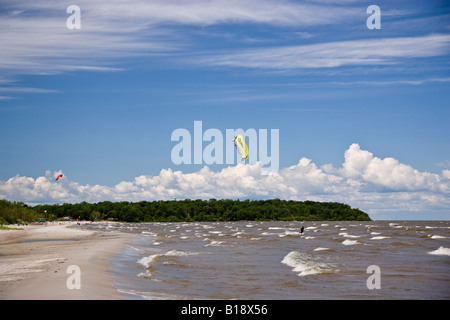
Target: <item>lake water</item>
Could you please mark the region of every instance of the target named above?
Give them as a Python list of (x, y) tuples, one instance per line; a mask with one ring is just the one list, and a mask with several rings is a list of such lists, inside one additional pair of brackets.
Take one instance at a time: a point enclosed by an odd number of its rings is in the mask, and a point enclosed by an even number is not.
[[(131, 232), (139, 235), (114, 261), (114, 278), (117, 288), (134, 299), (275, 299), (279, 300), (304, 299), (450, 299), (450, 221), (428, 221), (309, 222), (249, 222), (167, 223), (126, 223), (94, 224), (82, 227), (107, 231)], [(298, 235), (302, 224), (305, 228), (304, 235)], [(369, 266), (376, 266), (378, 271), (368, 270)]]

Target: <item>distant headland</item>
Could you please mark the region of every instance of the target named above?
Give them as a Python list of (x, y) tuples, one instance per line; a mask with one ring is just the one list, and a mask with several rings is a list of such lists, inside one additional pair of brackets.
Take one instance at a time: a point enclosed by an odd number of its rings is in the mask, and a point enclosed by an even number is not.
[(237, 221), (241, 220), (256, 221), (349, 221), (372, 221), (368, 214), (360, 210), (341, 203), (331, 202), (298, 201), (274, 199), (264, 200), (233, 200), (225, 199), (195, 200), (183, 199), (185, 200), (129, 202), (125, 201), (117, 202), (106, 201), (95, 203), (84, 202), (73, 204), (51, 204), (31, 206), (18, 202), (11, 202), (4, 200), (0, 200), (0, 224), (11, 224), (20, 221), (54, 221), (59, 219), (87, 220), (91, 221), (108, 220), (131, 222), (186, 222), (209, 221)]

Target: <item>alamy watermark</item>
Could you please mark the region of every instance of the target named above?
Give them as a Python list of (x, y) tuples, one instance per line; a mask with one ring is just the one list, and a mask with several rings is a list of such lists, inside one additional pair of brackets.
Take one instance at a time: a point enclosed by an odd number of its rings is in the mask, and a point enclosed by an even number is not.
[(366, 12), (367, 14), (371, 14), (368, 18), (366, 22), (366, 24), (367, 28), (371, 30), (376, 29), (381, 29), (381, 11), (379, 6), (375, 5), (371, 5), (367, 8)]
[(71, 5), (67, 7), (66, 13), (71, 14), (67, 19), (66, 21), (66, 25), (69, 30), (77, 30), (81, 29), (81, 10), (79, 6), (75, 5)]
[(69, 265), (66, 271), (70, 275), (66, 281), (66, 285), (69, 290), (77, 289), (81, 289), (81, 270), (79, 266), (75, 265)]
[(375, 265), (370, 265), (365, 272), (372, 275), (367, 278), (366, 285), (369, 290), (377, 289), (381, 289), (381, 270), (379, 266)]
[[(209, 128), (203, 132), (203, 121), (194, 121), (193, 134), (188, 130), (184, 128), (179, 128), (174, 130), (171, 135), (171, 141), (180, 141), (172, 148), (171, 155), (171, 159), (173, 163), (177, 165), (184, 164), (230, 164), (243, 163), (235, 149), (233, 140), (238, 134), (242, 134), (246, 138), (249, 151), (248, 164), (256, 164), (259, 160), (262, 164), (262, 174), (266, 175), (277, 172), (279, 168), (279, 129), (270, 129), (270, 143), (267, 129), (259, 129), (258, 131), (252, 128), (246, 130), (240, 129), (225, 129), (225, 136), (219, 129), (213, 128)], [(204, 142), (209, 142), (205, 147)], [(270, 156), (269, 153), (269, 143), (270, 145)]]

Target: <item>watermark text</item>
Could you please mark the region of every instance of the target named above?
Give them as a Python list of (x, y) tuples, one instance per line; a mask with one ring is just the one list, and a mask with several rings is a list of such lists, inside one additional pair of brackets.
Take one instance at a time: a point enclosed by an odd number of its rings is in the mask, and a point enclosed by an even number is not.
[[(225, 129), (225, 137), (220, 129), (210, 128), (203, 132), (203, 121), (194, 121), (193, 135), (189, 130), (183, 128), (179, 128), (173, 131), (171, 136), (171, 140), (180, 142), (172, 148), (171, 155), (172, 162), (177, 165), (184, 164), (233, 164), (241, 162), (233, 142), (234, 137), (241, 133), (246, 138), (249, 151), (248, 164), (254, 164), (259, 160), (263, 166), (262, 174), (270, 174), (278, 171), (279, 167), (279, 129), (270, 129), (270, 156), (269, 153), (269, 137), (267, 129), (259, 129), (258, 131), (252, 128), (246, 130), (240, 129)], [(203, 142), (209, 142), (204, 148)]]

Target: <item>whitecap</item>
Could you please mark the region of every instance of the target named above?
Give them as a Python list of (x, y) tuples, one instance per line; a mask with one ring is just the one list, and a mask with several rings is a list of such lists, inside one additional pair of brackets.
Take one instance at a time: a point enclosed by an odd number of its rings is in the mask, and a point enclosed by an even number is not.
[(270, 235), (268, 236), (273, 235), (279, 235), (276, 233), (264, 232), (260, 235)]
[(389, 223), (389, 227), (390, 225), (391, 227), (394, 226), (398, 226), (398, 223)]
[(428, 235), (428, 237), (430, 237), (432, 239), (446, 239), (447, 237), (436, 235)]
[(332, 250), (330, 248), (320, 247), (317, 248), (312, 251), (323, 251)]
[(196, 255), (200, 253), (192, 252), (185, 252), (177, 250), (172, 250), (162, 254), (161, 253), (157, 254), (154, 254), (140, 259), (136, 262), (148, 268), (156, 261), (160, 258), (166, 256), (172, 257), (183, 256)]
[(185, 252), (177, 250), (171, 250), (164, 255), (169, 256), (184, 256), (197, 255), (200, 253), (196, 252)]
[(147, 277), (151, 277), (153, 275), (148, 271), (146, 272), (145, 272), (137, 274), (138, 277), (147, 278)]
[(208, 244), (204, 245), (204, 247), (213, 246), (224, 246), (222, 245), (226, 242), (222, 241), (212, 241)]
[(429, 252), (428, 253), (428, 254), (437, 255), (450, 256), (450, 249), (442, 246), (440, 246), (437, 250)]
[(378, 236), (370, 238), (370, 240), (377, 240), (388, 239), (391, 237), (381, 236)]
[(309, 255), (296, 251), (292, 251), (285, 256), (281, 262), (282, 263), (292, 268), (292, 272), (298, 272), (298, 276), (304, 276), (318, 274), (329, 273), (330, 271), (327, 265), (315, 262), (312, 259)]
[(361, 243), (356, 240), (349, 240), (347, 239), (343, 241), (342, 244), (345, 245), (357, 245)]
[[(283, 236), (295, 236), (299, 235), (299, 232), (297, 231), (292, 231), (286, 230)], [(281, 234), (280, 236), (282, 236)]]
[(338, 234), (348, 238), (359, 238), (362, 236), (349, 235), (351, 234), (345, 233), (340, 233)]
[(160, 254), (155, 254), (147, 257), (143, 257), (136, 262), (142, 265), (147, 268), (155, 261), (160, 257), (163, 256)]

